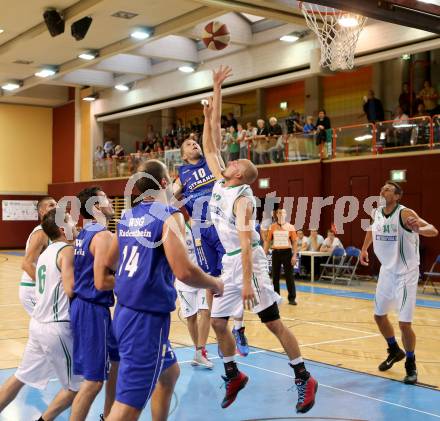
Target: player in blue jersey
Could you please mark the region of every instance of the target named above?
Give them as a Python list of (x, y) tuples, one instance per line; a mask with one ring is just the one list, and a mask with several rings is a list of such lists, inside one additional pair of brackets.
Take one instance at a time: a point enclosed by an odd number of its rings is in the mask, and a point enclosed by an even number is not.
[[(173, 186), (175, 197), (182, 197), (187, 211), (191, 219), (191, 228), (193, 233), (198, 263), (203, 270), (213, 276), (219, 276), (222, 270), (222, 258), (225, 252), (215, 229), (210, 220), (208, 209), (209, 202), (216, 179), (211, 172), (203, 155), (200, 145), (192, 139), (186, 139), (181, 146), (181, 155), (185, 164), (179, 167), (179, 176), (175, 181)], [(249, 350), (242, 316), (234, 318), (234, 327), (232, 331), (235, 338), (238, 353), (243, 356), (248, 356)], [(199, 340), (206, 342), (207, 337)]]
[[(111, 202), (99, 187), (91, 187), (83, 190), (77, 195), (81, 204), (80, 213), (85, 218), (85, 223), (75, 242), (74, 274), (75, 278), (74, 289), (75, 297), (71, 304), (71, 323), (74, 343), (73, 358), (73, 368), (74, 374), (82, 375), (85, 379), (73, 403), (70, 421), (84, 421), (95, 398), (101, 389), (104, 381), (108, 380), (106, 386), (106, 397), (104, 407), (104, 418), (109, 412), (114, 400), (115, 386), (119, 358), (116, 344), (112, 331), (111, 317), (109, 308), (114, 305), (114, 276), (107, 272), (102, 270), (100, 263), (106, 256), (113, 234), (107, 230), (108, 221), (115, 217)], [(109, 360), (111, 367), (109, 371)]]
[(148, 400), (152, 398), (151, 407), (153, 421), (165, 421), (168, 415), (170, 403), (175, 384), (179, 375), (179, 368), (168, 338), (170, 326), (170, 313), (175, 310), (175, 303), (177, 296), (174, 286), (174, 275), (184, 283), (197, 288), (210, 288), (214, 294), (222, 294), (223, 286), (220, 281), (206, 274), (198, 267), (191, 262), (186, 246), (183, 214), (167, 203), (172, 194), (171, 181), (165, 165), (159, 161), (151, 160), (140, 165), (136, 186), (142, 196), (142, 201), (131, 210), (126, 211), (117, 228), (117, 233), (112, 242), (106, 261), (107, 267), (116, 271), (116, 284), (115, 291), (118, 300), (114, 320), (115, 333), (121, 358), (117, 382), (116, 399), (107, 421), (131, 421), (137, 420)]

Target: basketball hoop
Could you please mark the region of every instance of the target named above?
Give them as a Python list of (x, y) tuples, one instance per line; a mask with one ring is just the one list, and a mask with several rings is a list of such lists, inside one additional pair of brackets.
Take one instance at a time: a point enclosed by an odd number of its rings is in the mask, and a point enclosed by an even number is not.
[(354, 55), (359, 36), (365, 24), (367, 18), (360, 15), (350, 13), (333, 8), (306, 2), (297, 2), (306, 20), (307, 26), (317, 35), (321, 49), (321, 58), (320, 63), (321, 67), (328, 67), (331, 71), (352, 69), (354, 65)]

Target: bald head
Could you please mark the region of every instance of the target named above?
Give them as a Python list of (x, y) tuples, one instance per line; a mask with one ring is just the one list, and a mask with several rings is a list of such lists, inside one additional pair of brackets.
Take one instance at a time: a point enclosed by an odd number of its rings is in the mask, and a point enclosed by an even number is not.
[(246, 159), (240, 159), (239, 162), (241, 172), (243, 181), (246, 184), (251, 184), (257, 179), (258, 175), (258, 171), (255, 165), (250, 161)]

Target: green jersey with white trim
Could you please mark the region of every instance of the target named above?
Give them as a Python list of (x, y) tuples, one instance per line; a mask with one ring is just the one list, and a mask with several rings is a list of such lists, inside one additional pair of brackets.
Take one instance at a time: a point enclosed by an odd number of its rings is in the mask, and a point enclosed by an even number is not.
[(412, 270), (418, 267), (420, 263), (419, 248), (419, 235), (409, 230), (403, 225), (401, 217), (401, 211), (406, 208), (399, 203), (390, 215), (386, 216), (384, 213), (384, 207), (379, 207), (374, 213), (374, 221), (372, 225), (372, 234), (374, 251), (382, 266), (386, 269), (396, 274), (401, 274)]
[(228, 254), (240, 251), (240, 243), (238, 231), (236, 224), (236, 217), (234, 213), (234, 206), (235, 202), (238, 198), (243, 196), (249, 198), (253, 204), (253, 216), (248, 228), (251, 232), (252, 245), (258, 244), (261, 238), (255, 228), (255, 222), (256, 202), (251, 187), (245, 184), (240, 186), (228, 187), (224, 186), (225, 180), (218, 180), (215, 184), (212, 193), (210, 204), (211, 219), (215, 227), (222, 245)]
[(72, 246), (64, 242), (56, 242), (50, 244), (44, 252), (39, 257), (36, 268), (36, 284), (35, 288), (36, 296), (36, 304), (32, 316), (36, 320), (41, 323), (64, 322), (70, 321), (69, 310), (69, 298), (65, 293), (63, 288), (60, 269), (57, 265), (57, 258), (59, 253), (63, 248)]

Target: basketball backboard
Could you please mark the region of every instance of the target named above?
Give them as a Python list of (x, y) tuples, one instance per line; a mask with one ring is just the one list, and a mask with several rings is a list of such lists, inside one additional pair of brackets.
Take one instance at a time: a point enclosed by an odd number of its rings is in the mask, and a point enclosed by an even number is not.
[(412, 27), (434, 33), (440, 34), (440, 0), (312, 0), (312, 2), (323, 6), (333, 7), (342, 10), (359, 14), (371, 18), (409, 27)]

